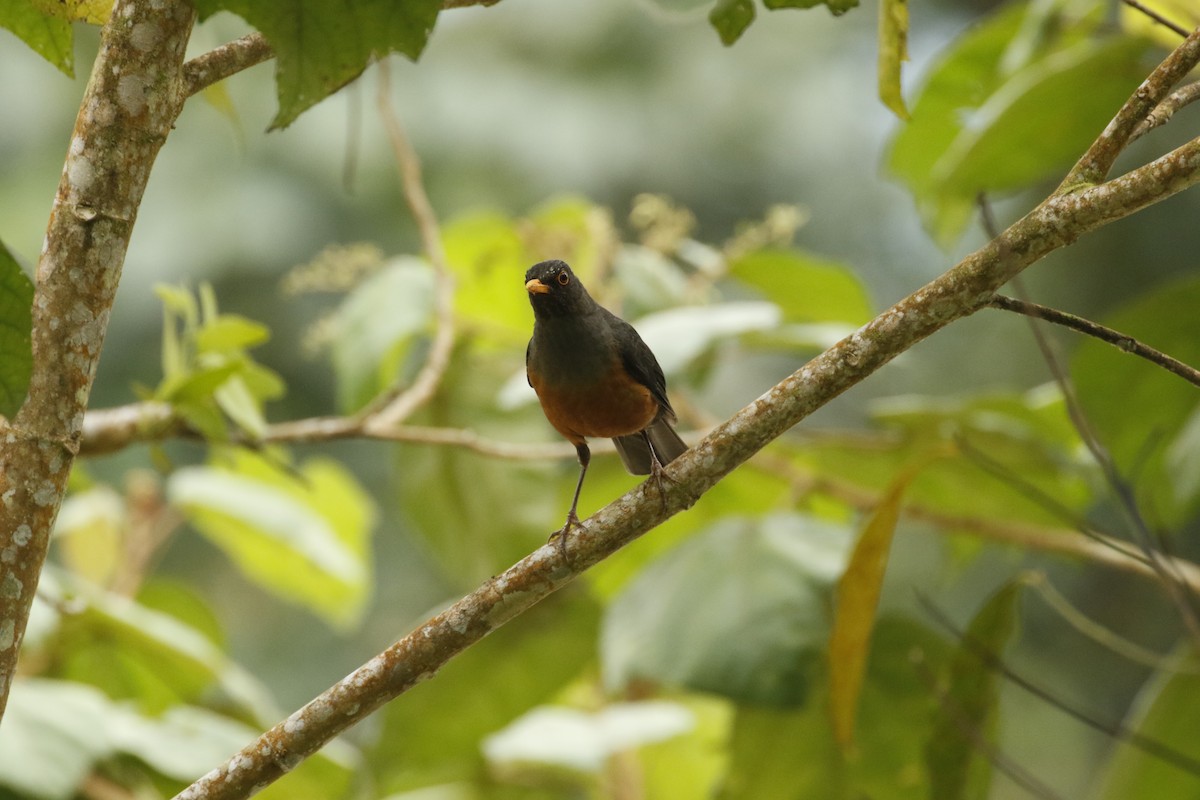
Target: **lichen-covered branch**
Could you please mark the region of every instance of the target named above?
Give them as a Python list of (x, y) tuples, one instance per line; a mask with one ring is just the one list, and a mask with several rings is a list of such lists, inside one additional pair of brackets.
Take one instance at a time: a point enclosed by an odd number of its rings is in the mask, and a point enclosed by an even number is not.
[(180, 68), (196, 12), (182, 0), (117, 0), (102, 35), (101, 47), (75, 124), (37, 267), (32, 330), (33, 370), (27, 399), (10, 427), (0, 432), (0, 714), (4, 709), (16, 666), (17, 655), (49, 542), (49, 535), (77, 449), (87, 404), (129, 238), (152, 165), (185, 99)]

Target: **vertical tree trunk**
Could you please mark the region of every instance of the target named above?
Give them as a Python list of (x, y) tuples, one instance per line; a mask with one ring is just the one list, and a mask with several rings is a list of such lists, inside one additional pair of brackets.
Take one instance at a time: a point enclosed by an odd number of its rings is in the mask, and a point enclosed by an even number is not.
[(183, 0), (117, 0), (102, 34), (101, 46), (78, 114), (37, 267), (33, 314), (33, 370), (28, 396), (12, 425), (0, 431), (0, 715), (5, 707), (37, 582), (47, 553), (50, 532), (78, 446), (83, 419), (131, 232), (152, 165), (186, 98), (180, 69), (196, 12)]

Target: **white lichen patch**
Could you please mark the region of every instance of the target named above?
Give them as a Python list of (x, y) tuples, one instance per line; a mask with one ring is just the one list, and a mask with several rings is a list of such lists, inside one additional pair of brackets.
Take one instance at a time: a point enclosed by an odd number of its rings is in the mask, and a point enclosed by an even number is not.
[(306, 723), (303, 717), (297, 712), (289, 717), (285, 722), (283, 727), (285, 732), (289, 734), (294, 734), (304, 731), (306, 727)]
[[(11, 503), (16, 491), (15, 487), (10, 487), (0, 495), (0, 501), (2, 501), (5, 506), (9, 506)], [(10, 435), (9, 440), (10, 444), (13, 440)]]
[(70, 157), (67, 164), (67, 176), (72, 194), (77, 194), (89, 191), (95, 179), (96, 172), (92, 162), (86, 157), (81, 154)]
[(5, 574), (2, 580), (0, 580), (0, 598), (11, 599), (9, 600), (20, 598), (23, 588), (23, 582), (10, 572)]
[(12, 537), (14, 543), (21, 547), (26, 546), (32, 538), (32, 528), (27, 524), (20, 524), (17, 528)]
[(144, 112), (147, 106), (146, 97), (146, 80), (140, 75), (125, 75), (118, 80), (117, 95), (120, 106), (126, 113), (132, 116), (139, 116)]
[(130, 34), (130, 41), (137, 50), (147, 52), (158, 46), (162, 36), (161, 28), (152, 22), (140, 22), (135, 24)]
[(45, 480), (33, 494), (33, 499), (36, 505), (43, 507), (48, 507), (54, 504), (58, 497), (58, 490), (52, 481)]
[(10, 619), (0, 621), (0, 650), (8, 650), (15, 644), (15, 625), (14, 621)]

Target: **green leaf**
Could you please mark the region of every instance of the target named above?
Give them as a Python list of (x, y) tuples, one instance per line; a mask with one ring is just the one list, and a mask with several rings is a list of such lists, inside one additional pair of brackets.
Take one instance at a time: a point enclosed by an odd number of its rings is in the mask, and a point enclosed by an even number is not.
[(448, 261), (455, 278), (455, 313), (468, 332), (479, 332), (482, 346), (506, 346), (528, 340), (532, 326), (532, 312), (522, 282), (528, 265), (521, 237), (513, 220), (500, 214), (478, 213), (457, 218), (443, 229), (443, 239)]
[(375, 515), (373, 502), (341, 466), (329, 460), (311, 459), (293, 473), (264, 458), (242, 450), (229, 455), (226, 466), (192, 467), (175, 471), (168, 484), (168, 495), (201, 533), (222, 549), (248, 577), (283, 598), (305, 606), (334, 626), (348, 629), (360, 619), (370, 592), (369, 538)]
[(935, 164), (931, 176), (941, 191), (962, 197), (973, 196), (982, 191), (1001, 191), (1015, 189), (1065, 170), (1083, 152), (1146, 74), (1142, 59), (1148, 45), (1143, 39), (1117, 38), (1102, 43), (1086, 42), (1050, 56), (1014, 75), (966, 120), (951, 146)]
[(224, 314), (205, 322), (195, 335), (195, 344), (200, 353), (238, 351), (256, 346), (270, 339), (270, 331), (265, 325), (235, 314)]
[(114, 698), (134, 700), (141, 709), (154, 714), (181, 702), (195, 702), (217, 690), (223, 699), (245, 714), (268, 725), (279, 713), (265, 688), (255, 678), (229, 659), (207, 636), (177, 618), (87, 585), (74, 586), (55, 571), (45, 572), (38, 588), (59, 604), (82, 604), (82, 611), (61, 616), (56, 642), (49, 645), (63, 676), (97, 686)]
[(609, 607), (602, 631), (602, 665), (605, 684), (614, 692), (640, 679), (717, 694), (736, 700), (785, 707), (802, 703), (830, 630), (826, 610), (829, 588), (843, 567), (849, 532), (840, 526), (801, 515), (774, 515), (757, 521), (730, 517), (697, 534), (642, 571)]
[(665, 374), (669, 376), (678, 375), (719, 342), (748, 333), (769, 331), (781, 322), (780, 309), (772, 303), (753, 301), (715, 303), (711, 305), (683, 306), (655, 313), (637, 320), (635, 327), (655, 354)]
[(1048, 386), (1020, 395), (991, 394), (960, 398), (902, 396), (874, 404), (873, 417), (881, 427), (865, 440), (860, 433), (842, 438), (836, 435), (805, 443), (797, 452), (797, 460), (822, 477), (844, 479), (856, 486), (884, 491), (899, 469), (933, 449), (956, 443), (965, 445), (957, 457), (940, 459), (924, 469), (909, 491), (909, 501), (920, 508), (972, 519), (1014, 521), (1061, 526), (1066, 522), (1059, 510), (1028, 490), (1032, 486), (1066, 510), (1080, 514), (1091, 501), (1095, 466), (1084, 456), (1058, 391)]
[(373, 61), (398, 51), (415, 61), (421, 54), (442, 5), (442, 0), (230, 0), (198, 0), (196, 6), (203, 19), (221, 10), (232, 11), (263, 33), (274, 49), (277, 61), (276, 75), (279, 110), (270, 127), (286, 127), (301, 113), (356, 78)]
[(48, 14), (38, 8), (36, 3), (31, 0), (0, 0), (0, 26), (9, 30), (67, 76), (73, 78), (73, 31), (69, 20)]
[(24, 401), (28, 388), (32, 367), (31, 335), (32, 323), (31, 313), (34, 287), (6, 247), (0, 242), (0, 415), (10, 418), (14, 417)]
[(1152, 676), (1142, 688), (1130, 711), (1124, 726), (1144, 742), (1160, 742), (1174, 751), (1170, 758), (1130, 743), (1127, 735), (1114, 742), (1114, 753), (1106, 761), (1100, 791), (1094, 796), (1101, 800), (1123, 800), (1136, 797), (1155, 798), (1195, 798), (1200, 784), (1197, 769), (1200, 764), (1200, 737), (1196, 737), (1196, 721), (1200, 716), (1200, 675), (1196, 675), (1197, 660), (1193, 654), (1180, 660), (1187, 670), (1178, 672), (1162, 671)]
[(432, 270), (425, 262), (412, 258), (401, 258), (392, 262), (355, 288), (344, 300), (337, 312), (336, 333), (331, 354), (337, 382), (339, 406), (346, 413), (360, 409), (379, 393), (394, 385), (401, 375), (415, 338), (429, 331), (433, 323), (434, 279)]
[[(1200, 509), (1200, 498), (1194, 470), (1186, 468), (1187, 456), (1180, 444), (1195, 436), (1195, 416), (1200, 410), (1200, 403), (1195, 386), (1157, 366), (1089, 337), (1081, 342), (1070, 369), (1084, 413), (1102, 444), (1108, 449), (1125, 479), (1134, 485), (1143, 512), (1155, 523), (1171, 528)], [(1200, 364), (1200, 320), (1195, 312), (1200, 305), (1200, 279), (1189, 277), (1160, 286), (1104, 320), (1106, 324), (1188, 364)]]
[(932, 781), (930, 800), (959, 800), (985, 797), (991, 774), (991, 762), (981, 753), (979, 744), (966, 732), (972, 731), (988, 740), (996, 726), (1001, 675), (986, 658), (998, 658), (1016, 630), (1020, 595), (1025, 580), (1017, 579), (1005, 584), (986, 601), (969, 625), (949, 664), (949, 683), (942, 696), (934, 728), (926, 747), (926, 761)]
[(535, 706), (550, 701), (593, 660), (598, 610), (585, 593), (566, 589), (533, 608), (518, 621), (504, 627), (457, 656), (439, 671), (436, 680), (423, 682), (408, 692), (402, 702), (390, 703), (382, 713), (383, 730), (367, 754), (380, 796), (400, 789), (472, 779), (484, 771), (480, 742)]
[(214, 393), (214, 398), (221, 409), (239, 429), (255, 440), (261, 440), (266, 431), (267, 423), (257, 400), (239, 375), (233, 375), (219, 386)]
[(770, 10), (789, 9), (787, 8), (804, 9), (813, 8), (819, 5), (825, 5), (833, 16), (838, 16), (859, 5), (859, 0), (764, 0), (764, 6)]
[(941, 245), (952, 243), (971, 219), (977, 192), (1015, 188), (1060, 173), (1090, 142), (1145, 73), (1139, 62), (1146, 43), (1138, 39), (1094, 39), (1104, 20), (1099, 6), (1088, 6), (1081, 17), (1055, 3), (1024, 3), (1006, 6), (981, 25), (959, 37), (931, 71), (911, 110), (911, 121), (900, 129), (892, 144), (887, 168), (910, 188), (927, 228)]
[(866, 323), (874, 314), (863, 285), (851, 269), (839, 263), (822, 259), (798, 250), (761, 250), (743, 256), (730, 265), (730, 273), (738, 280), (756, 288), (782, 309), (786, 321), (794, 323), (825, 322), (842, 322), (857, 326)]
[(907, 45), (907, 36), (909, 25), (909, 16), (907, 0), (880, 0), (879, 27), (878, 89), (880, 98), (900, 119), (907, 120), (909, 116), (903, 97), (901, 80), (902, 62), (908, 60)]
[(96, 761), (108, 755), (113, 749), (105, 733), (105, 724), (111, 705), (106, 697), (94, 689), (77, 683), (23, 677), (13, 683), (3, 725), (0, 729), (0, 784), (25, 796), (48, 800), (67, 800), (76, 796), (76, 791)]
[(734, 44), (754, 20), (755, 12), (753, 0), (719, 0), (709, 14), (709, 21), (717, 32), (722, 42), (727, 46)]
[(618, 754), (685, 734), (695, 726), (695, 720), (689, 710), (677, 703), (665, 700), (613, 703), (593, 712), (557, 705), (538, 706), (486, 738), (481, 745), (492, 769), (516, 769), (531, 764), (555, 766), (582, 772), (601, 773), (609, 759)]
[[(118, 751), (135, 757), (159, 773), (176, 781), (190, 782), (225, 760), (259, 735), (260, 731), (235, 720), (196, 706), (176, 706), (166, 710), (161, 716), (150, 718), (121, 707), (111, 709), (106, 724), (108, 735)], [(339, 738), (329, 743), (261, 795), (307, 800), (343, 796), (353, 779), (361, 758), (356, 750)]]

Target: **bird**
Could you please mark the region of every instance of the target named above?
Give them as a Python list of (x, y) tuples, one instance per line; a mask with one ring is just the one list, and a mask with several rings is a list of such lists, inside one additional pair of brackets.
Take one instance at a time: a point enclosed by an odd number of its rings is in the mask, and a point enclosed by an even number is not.
[(662, 491), (663, 468), (688, 449), (672, 426), (677, 420), (667, 395), (664, 373), (653, 353), (631, 325), (595, 302), (566, 262), (547, 259), (528, 268), (524, 282), (534, 314), (533, 332), (526, 351), (526, 379), (537, 395), (544, 414), (554, 429), (576, 447), (580, 472), (565, 525), (550, 538), (564, 537), (578, 523), (577, 505), (590, 460), (587, 438), (611, 438), (628, 473), (653, 476)]

